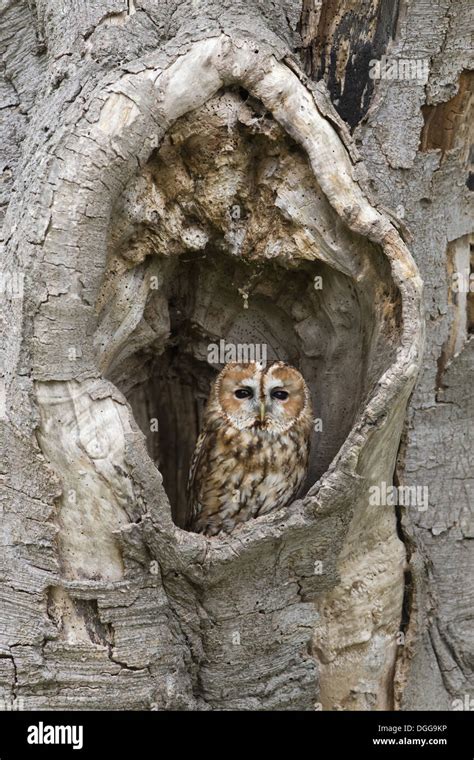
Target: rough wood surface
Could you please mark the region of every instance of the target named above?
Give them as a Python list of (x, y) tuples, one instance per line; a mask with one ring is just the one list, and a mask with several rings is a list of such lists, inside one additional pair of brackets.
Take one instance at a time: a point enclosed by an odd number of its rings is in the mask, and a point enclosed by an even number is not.
[[(0, 663), (2, 696), (31, 708), (250, 709), (380, 709), (394, 706), (437, 709), (470, 690), (470, 600), (456, 573), (462, 566), (467, 586), (469, 521), (468, 330), (451, 330), (462, 318), (449, 292), (448, 245), (469, 234), (468, 187), (458, 171), (467, 157), (463, 142), (469, 97), (456, 100), (457, 126), (441, 156), (436, 140), (446, 114), (432, 111), (456, 95), (468, 3), (410, 4), (389, 27), (385, 5), (375, 3), (362, 30), (344, 37), (348, 49), (367, 34), (393, 53), (431, 58), (428, 84), (377, 80), (371, 96), (354, 96), (341, 80), (344, 60), (318, 73), (330, 77), (329, 90), (358, 105), (356, 139), (365, 167), (323, 88), (307, 79), (297, 63), (305, 17), (299, 2), (158, 3), (153, 0), (82, 2), (73, 5), (39, 0), (34, 8), (22, 1), (2, 3), (0, 91), (2, 102), (4, 242), (3, 271), (25, 274), (24, 295), (4, 302), (2, 363), (6, 418), (2, 420), (2, 525)], [(158, 469), (166, 455), (147, 425), (158, 389), (172, 399), (168, 341), (182, 326), (168, 306), (171, 292), (182, 303), (187, 320), (203, 330), (186, 345), (198, 393), (205, 394), (211, 371), (202, 367), (207, 336), (249, 336), (265, 313), (267, 336), (279, 332), (277, 346), (305, 364), (329, 434), (315, 450), (307, 493), (289, 509), (248, 524), (230, 538), (209, 540), (176, 527)], [(370, 486), (392, 482), (405, 408), (416, 378), (423, 334), (420, 312), (420, 278), (397, 229), (405, 227), (379, 209), (394, 208), (412, 230), (412, 248), (426, 284), (428, 345), (421, 382), (413, 396), (397, 474), (398, 482), (430, 486), (430, 507), (426, 513), (370, 505)], [(241, 239), (253, 243), (247, 266), (263, 268), (276, 310), (262, 309), (258, 286), (244, 311), (238, 287), (228, 325), (211, 308), (229, 281), (228, 256), (241, 257)], [(288, 284), (303, 294), (316, 270), (326, 275), (327, 290), (302, 297), (293, 312), (275, 289), (270, 269), (283, 266)], [(272, 143), (277, 174), (245, 194), (258, 139), (262, 155)], [(199, 419), (194, 395), (181, 391), (172, 409), (189, 427), (183, 437), (188, 450)], [(187, 256), (205, 250), (212, 232), (216, 264), (193, 262), (199, 299), (186, 298)], [(180, 464), (170, 455), (163, 472), (179, 525), (179, 469), (186, 467), (186, 454)], [(340, 3), (327, 3), (318, 25), (326, 52), (341, 18)], [(237, 199), (249, 211), (248, 224), (218, 212)], [(189, 214), (194, 181), (203, 170), (200, 208)], [(176, 198), (180, 161), (187, 166), (180, 199), (189, 209), (180, 216)], [(354, 380), (346, 345), (366, 359)], [(357, 399), (348, 410), (339, 408), (352, 379)], [(155, 406), (157, 418), (176, 431), (173, 415)], [(298, 336), (283, 340), (277, 327), (283, 322)], [(455, 506), (443, 487), (459, 488)], [(301, 201), (301, 187), (307, 185), (312, 206)], [(187, 145), (189, 131), (206, 136)], [(156, 292), (149, 286), (152, 275), (161, 283)], [(169, 213), (159, 215), (163, 196)]]

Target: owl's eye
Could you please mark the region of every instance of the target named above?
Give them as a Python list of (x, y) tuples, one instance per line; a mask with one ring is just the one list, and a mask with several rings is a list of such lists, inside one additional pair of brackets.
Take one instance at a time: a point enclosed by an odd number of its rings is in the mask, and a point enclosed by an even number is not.
[(238, 388), (235, 392), (235, 397), (239, 399), (251, 398), (253, 395), (253, 393), (252, 389), (248, 388)]
[(285, 400), (289, 397), (289, 393), (287, 391), (278, 389), (271, 392), (271, 397), (281, 401)]

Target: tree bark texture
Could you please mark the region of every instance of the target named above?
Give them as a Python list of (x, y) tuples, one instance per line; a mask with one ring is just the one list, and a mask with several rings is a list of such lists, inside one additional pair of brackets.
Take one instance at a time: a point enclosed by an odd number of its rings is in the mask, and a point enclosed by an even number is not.
[[(2, 251), (2, 371), (0, 393), (2, 448), (0, 607), (0, 694), (4, 705), (36, 709), (302, 709), (306, 710), (447, 709), (472, 691), (472, 446), (470, 441), (473, 297), (454, 283), (471, 268), (472, 228), (469, 139), (472, 78), (469, 68), (469, 2), (294, 0), (247, 2), (124, 0), (3, 0), (0, 5), (0, 104)], [(233, 535), (211, 539), (184, 531), (186, 474), (210, 383), (218, 370), (207, 362), (208, 345), (221, 342), (268, 345), (270, 357), (298, 365), (308, 382), (322, 430), (315, 429), (308, 480), (299, 499), (287, 508), (243, 525)], [(427, 63), (426, 78), (372, 77), (373, 62), (383, 56)], [(429, 494), (428, 500), (409, 505), (373, 502), (373, 493), (394, 486)]]

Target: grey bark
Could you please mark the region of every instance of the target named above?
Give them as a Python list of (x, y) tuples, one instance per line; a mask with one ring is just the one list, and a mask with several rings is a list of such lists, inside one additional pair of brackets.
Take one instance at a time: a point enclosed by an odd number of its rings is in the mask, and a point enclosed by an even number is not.
[[(468, 4), (446, 1), (428, 9), (424, 4), (258, 2), (173, 2), (101, 0), (75, 3), (18, 0), (0, 5), (3, 255), (2, 430), (0, 684), (3, 705), (53, 709), (451, 709), (472, 693), (472, 497), (469, 489), (472, 344), (472, 296), (454, 293), (452, 273), (471, 265), (467, 135), (469, 120)], [(183, 532), (183, 477), (199, 425), (201, 404), (215, 370), (204, 361), (209, 340), (260, 341), (262, 333), (274, 356), (299, 364), (308, 380), (325, 435), (314, 435), (311, 471), (302, 497), (287, 509), (248, 524), (231, 536), (213, 540)], [(369, 80), (367, 54), (429, 59), (429, 81)], [(370, 487), (394, 483), (429, 488), (428, 510), (371, 504)], [(427, 340), (422, 371), (405, 414), (420, 365), (425, 321)], [(421, 318), (421, 280), (405, 239), (424, 280), (425, 319)], [(324, 280), (321, 292), (311, 286), (318, 275)], [(160, 434), (149, 424), (156, 416)]]

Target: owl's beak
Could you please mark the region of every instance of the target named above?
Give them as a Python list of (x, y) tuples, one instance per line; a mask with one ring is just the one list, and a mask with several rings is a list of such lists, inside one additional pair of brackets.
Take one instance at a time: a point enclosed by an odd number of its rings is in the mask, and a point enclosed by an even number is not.
[(266, 409), (265, 408), (265, 403), (266, 402), (262, 401), (260, 403), (260, 420), (263, 424), (264, 421)]

